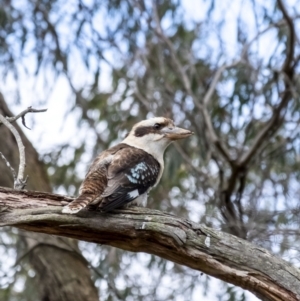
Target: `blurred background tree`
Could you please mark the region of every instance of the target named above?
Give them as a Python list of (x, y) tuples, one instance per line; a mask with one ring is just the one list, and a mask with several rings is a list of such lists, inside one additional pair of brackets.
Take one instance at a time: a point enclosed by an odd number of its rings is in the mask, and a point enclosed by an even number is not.
[[(179, 216), (229, 232), (266, 248), (294, 264), (299, 266), (299, 150), (299, 61), (300, 57), (299, 32), (300, 1), (220, 1), (210, 0), (154, 1), (132, 0), (6, 1), (0, 0), (0, 69), (4, 85), (0, 87), (16, 113), (28, 105), (49, 107), (48, 117), (33, 117), (40, 122), (38, 127), (30, 134), (47, 168), (51, 183), (56, 192), (75, 195), (89, 163), (96, 154), (121, 140), (132, 124), (147, 117), (164, 115), (173, 119), (176, 123), (194, 131), (194, 136), (169, 149), (166, 156), (167, 163), (161, 184), (150, 195), (149, 207), (167, 211)], [(95, 275), (95, 285), (100, 289), (100, 300), (196, 300), (200, 294), (208, 295), (209, 300), (245, 300), (245, 293), (227, 284), (217, 284), (206, 276), (150, 255), (126, 253), (117, 249), (81, 243), (80, 247)], [(11, 285), (6, 300), (29, 300), (26, 293), (27, 286)], [(4, 292), (16, 279), (8, 275), (1, 284)], [(13, 234), (4, 233), (4, 237), (10, 242)], [(14, 274), (18, 271), (10, 266), (7, 273)], [(13, 294), (17, 289), (21, 292), (18, 299)], [(3, 242), (3, 253), (10, 247)]]

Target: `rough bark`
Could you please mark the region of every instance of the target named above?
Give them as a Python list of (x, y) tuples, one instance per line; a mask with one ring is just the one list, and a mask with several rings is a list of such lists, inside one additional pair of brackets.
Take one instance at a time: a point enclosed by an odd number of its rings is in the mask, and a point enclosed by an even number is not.
[(263, 300), (287, 300), (291, 301), (300, 300), (300, 271), (283, 260), (272, 255), (266, 250), (234, 236), (158, 211), (144, 208), (135, 208), (124, 210), (119, 210), (109, 214), (105, 214), (95, 211), (84, 210), (75, 215), (61, 214), (62, 207), (72, 200), (63, 196), (40, 192), (26, 191), (21, 192), (0, 187), (0, 226), (11, 225), (25, 230), (69, 237), (91, 242), (114, 246), (128, 251), (149, 253), (200, 271), (248, 290)]
[[(30, 233), (26, 235), (20, 235), (20, 239), (23, 239), (27, 249), (25, 252), (28, 256), (30, 262), (36, 272), (36, 280), (40, 295), (40, 300), (47, 301), (76, 301), (89, 300), (94, 301), (99, 300), (97, 290), (92, 282), (90, 272), (87, 263), (81, 255), (76, 240), (61, 238), (44, 234)], [(25, 147), (26, 157), (26, 163), (25, 176), (29, 174), (28, 189), (39, 190), (50, 192), (51, 188), (43, 164), (39, 159), (37, 153), (18, 125), (14, 123), (21, 137)], [(15, 139), (11, 132), (5, 126), (0, 125), (0, 150), (13, 167), (17, 170), (19, 162), (19, 154)], [(11, 173), (4, 162), (0, 157), (0, 186), (13, 187), (13, 178)], [(0, 114), (7, 116), (12, 116), (1, 94), (0, 95)]]

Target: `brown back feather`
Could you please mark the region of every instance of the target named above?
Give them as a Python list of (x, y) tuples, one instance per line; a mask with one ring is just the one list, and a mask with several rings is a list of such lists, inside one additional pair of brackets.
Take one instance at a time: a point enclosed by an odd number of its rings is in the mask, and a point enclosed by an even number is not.
[(130, 146), (123, 144), (119, 144), (99, 154), (95, 159), (91, 165), (87, 174), (80, 188), (80, 195), (73, 201), (67, 206), (69, 210), (75, 213), (79, 211), (88, 205), (96, 200), (101, 200), (101, 196), (107, 186), (107, 164), (103, 164), (106, 158), (117, 153), (119, 151)]

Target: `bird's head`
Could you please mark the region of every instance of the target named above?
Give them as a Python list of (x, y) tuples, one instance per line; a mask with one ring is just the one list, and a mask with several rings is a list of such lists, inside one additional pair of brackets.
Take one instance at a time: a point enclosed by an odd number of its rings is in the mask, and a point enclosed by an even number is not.
[(144, 120), (134, 125), (133, 127), (123, 142), (132, 146), (140, 148), (153, 155), (157, 158), (157, 153), (163, 154), (164, 151), (171, 142), (191, 136), (194, 132), (181, 128), (175, 126), (173, 120), (163, 117), (156, 117), (146, 120)]

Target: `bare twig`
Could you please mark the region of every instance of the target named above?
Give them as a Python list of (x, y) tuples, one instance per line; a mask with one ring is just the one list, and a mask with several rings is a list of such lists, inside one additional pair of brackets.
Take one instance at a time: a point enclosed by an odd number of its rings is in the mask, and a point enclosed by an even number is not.
[(232, 166), (234, 162), (231, 157), (229, 151), (226, 146), (222, 143), (217, 135), (214, 130), (211, 120), (210, 116), (206, 108), (207, 107), (205, 107), (201, 105), (204, 121), (208, 131), (207, 132), (208, 136), (212, 143), (221, 154), (231, 166)]
[(210, 85), (210, 86), (203, 99), (203, 102), (204, 106), (207, 106), (212, 97), (213, 93), (214, 92), (222, 74), (225, 70), (234, 67), (240, 63), (241, 63), (241, 60), (237, 60), (232, 63), (227, 65), (227, 64), (222, 65), (217, 71)]
[(261, 150), (265, 140), (275, 132), (282, 123), (283, 120), (280, 120), (280, 113), (282, 112), (283, 108), (285, 108), (290, 98), (290, 96), (286, 93), (285, 93), (282, 99), (282, 100), (276, 109), (275, 109), (273, 114), (271, 118), (262, 129), (255, 138), (252, 145), (248, 151), (244, 153), (244, 154), (240, 159), (238, 163), (239, 166), (246, 166), (255, 155)]
[(157, 35), (165, 42), (168, 47), (170, 51), (171, 57), (174, 63), (176, 68), (179, 73), (183, 83), (184, 87), (188, 94), (192, 95), (191, 84), (189, 79), (185, 71), (177, 57), (173, 44), (168, 37), (164, 34), (159, 18), (156, 4), (155, 4), (153, 0), (153, 17), (157, 26), (154, 29)]
[(257, 40), (260, 36), (264, 34), (271, 29), (278, 27), (280, 27), (286, 24), (286, 21), (284, 20), (282, 20), (276, 23), (273, 23), (268, 26), (261, 31), (256, 34), (248, 43), (244, 45), (241, 55), (241, 58), (243, 58), (249, 49), (253, 42)]
[[(28, 113), (35, 113), (44, 112), (48, 110), (46, 109), (39, 109), (41, 110), (33, 109), (31, 106), (17, 115), (13, 117), (6, 117), (6, 121), (7, 120), (11, 123), (15, 122), (17, 119), (22, 118), (22, 122), (25, 127), (29, 129), (26, 125), (25, 122), (25, 115)], [(0, 126), (2, 122), (0, 119)]]
[(18, 132), (14, 126), (2, 115), (0, 113), (0, 121), (12, 132), (16, 139), (20, 155), (20, 160), (17, 178), (14, 178), (14, 188), (18, 190), (23, 190), (26, 185), (27, 180), (27, 176), (25, 180), (23, 180), (24, 176), (24, 171), (26, 163), (25, 162), (25, 148), (23, 144), (20, 136)]
[(26, 185), (28, 179), (28, 175), (24, 180), (24, 172), (26, 164), (25, 157), (25, 148), (20, 136), (18, 132), (14, 126), (11, 123), (15, 122), (17, 119), (22, 118), (22, 122), (25, 127), (28, 128), (26, 125), (25, 120), (25, 115), (28, 113), (35, 113), (44, 112), (48, 110), (46, 109), (40, 109), (42, 110), (33, 109), (31, 106), (17, 115), (13, 117), (6, 117), (6, 118), (2, 115), (0, 113), (0, 125), (3, 124), (12, 132), (16, 139), (19, 151), (20, 156), (20, 160), (18, 172), (17, 176), (15, 171), (11, 166), (2, 153), (0, 153), (3, 159), (11, 170), (13, 176), (14, 182), (14, 188), (18, 190), (23, 190)]

